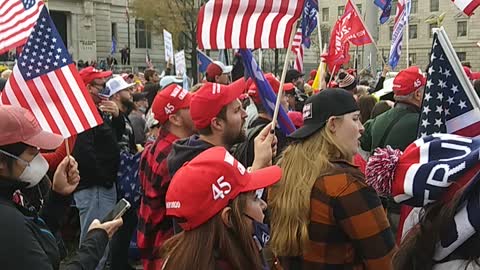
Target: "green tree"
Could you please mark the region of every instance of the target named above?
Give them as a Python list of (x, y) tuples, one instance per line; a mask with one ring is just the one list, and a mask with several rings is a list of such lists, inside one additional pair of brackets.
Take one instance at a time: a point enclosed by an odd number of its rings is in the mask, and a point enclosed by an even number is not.
[(191, 75), (194, 79), (195, 83), (197, 82), (197, 57), (196, 53), (197, 43), (196, 37), (197, 27), (197, 18), (199, 7), (206, 1), (202, 0), (133, 0), (131, 7), (135, 16), (144, 20), (146, 24), (150, 26), (155, 34), (163, 35), (163, 28), (172, 33), (174, 48), (177, 50), (185, 49), (186, 60), (191, 62)]

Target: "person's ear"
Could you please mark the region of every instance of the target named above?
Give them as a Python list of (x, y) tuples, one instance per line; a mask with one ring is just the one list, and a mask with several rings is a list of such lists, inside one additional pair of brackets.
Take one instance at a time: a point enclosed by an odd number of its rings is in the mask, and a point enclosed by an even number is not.
[(219, 131), (223, 130), (224, 126), (224, 121), (221, 119), (217, 117), (216, 117), (212, 119), (210, 125), (212, 130), (221, 130)]
[(171, 114), (169, 115), (169, 119), (168, 119), (171, 124), (177, 126), (181, 126), (183, 124), (183, 120), (180, 116), (175, 113), (176, 114)]
[(228, 228), (232, 228), (233, 226), (233, 224), (231, 218), (232, 211), (231, 207), (227, 207), (223, 209), (221, 213), (221, 217), (223, 222)]
[(336, 117), (332, 116), (330, 117), (329, 117), (326, 124), (326, 129), (327, 127), (329, 131), (330, 130), (331, 133), (335, 133), (337, 128), (338, 128), (338, 124), (335, 122), (335, 118)]

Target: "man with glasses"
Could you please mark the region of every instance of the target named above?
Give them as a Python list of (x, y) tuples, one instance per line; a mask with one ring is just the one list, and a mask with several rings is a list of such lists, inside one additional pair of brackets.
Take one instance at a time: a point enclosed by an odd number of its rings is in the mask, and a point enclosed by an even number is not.
[[(111, 70), (103, 72), (97, 70), (92, 67), (88, 67), (80, 71), (80, 75), (83, 80), (103, 119), (103, 124), (79, 134), (77, 138), (75, 146), (72, 153), (77, 161), (81, 179), (79, 184), (74, 194), (75, 203), (79, 211), (81, 232), (80, 237), (80, 245), (84, 240), (89, 226), (94, 219), (102, 219), (115, 205), (117, 201), (117, 195), (115, 185), (120, 157), (120, 149), (118, 143), (118, 139), (124, 131), (125, 127), (125, 123), (124, 118), (119, 117), (119, 108), (115, 102), (108, 100), (108, 97), (103, 95), (107, 80), (112, 74)], [(96, 269), (103, 269), (107, 256), (104, 255)], [(108, 254), (108, 248), (105, 253)]]

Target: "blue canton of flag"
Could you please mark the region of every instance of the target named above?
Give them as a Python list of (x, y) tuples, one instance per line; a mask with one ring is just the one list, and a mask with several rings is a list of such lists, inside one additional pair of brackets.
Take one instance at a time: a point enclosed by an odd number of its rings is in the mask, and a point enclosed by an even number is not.
[(392, 5), (392, 0), (375, 0), (374, 3), (377, 6), (382, 10), (382, 13), (380, 17), (380, 23), (383, 24), (390, 18)]
[(197, 48), (197, 55), (199, 71), (201, 73), (205, 73), (209, 64), (213, 62), (209, 57), (199, 50)]
[(457, 66), (453, 59), (448, 59), (446, 52), (447, 48), (441, 43), (436, 32), (434, 36), (429, 68), (428, 69), (427, 80), (418, 131), (418, 136), (421, 137), (437, 133), (447, 133), (460, 135), (470, 137), (474, 137), (480, 135), (480, 113), (479, 108), (475, 106), (467, 93), (468, 89), (462, 87), (461, 79), (466, 75), (454, 71), (455, 69), (462, 73), (463, 70), (459, 64)]
[[(257, 64), (250, 50), (246, 49), (240, 49), (239, 51), (242, 57), (245, 69), (246, 75), (251, 78), (252, 78), (258, 90), (263, 105), (266, 109), (269, 115), (273, 116), (274, 111), (277, 97), (272, 88), (264, 76), (263, 72)], [(278, 116), (278, 120), (277, 122), (283, 134), (287, 135), (295, 131), (295, 127), (286, 113), (280, 105), (280, 110)]]
[(36, 5), (37, 1), (38, 0), (22, 0), (22, 4), (23, 3), (25, 9), (27, 10)]
[(310, 37), (312, 33), (317, 25), (318, 1), (316, 0), (305, 0), (304, 7), (302, 15), (302, 41), (303, 45), (307, 48), (310, 48), (311, 42)]
[(48, 15), (48, 11), (44, 8), (40, 14), (38, 22), (31, 34), (21, 54), (18, 59), (18, 66), (21, 73), (25, 79), (29, 80), (56, 70), (74, 62), (69, 55), (58, 32), (54, 28), (52, 19)]

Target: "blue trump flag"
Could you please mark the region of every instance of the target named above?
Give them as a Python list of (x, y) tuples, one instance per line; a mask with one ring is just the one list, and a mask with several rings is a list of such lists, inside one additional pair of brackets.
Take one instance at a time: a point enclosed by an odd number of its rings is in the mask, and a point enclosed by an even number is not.
[(392, 0), (375, 0), (374, 3), (377, 6), (382, 10), (382, 13), (380, 17), (380, 23), (383, 24), (390, 18), (392, 6)]
[(303, 7), (302, 20), (302, 42), (305, 47), (306, 48), (310, 48), (311, 40), (310, 41), (310, 36), (317, 25), (318, 1), (316, 0), (305, 0), (305, 3)]
[(201, 73), (205, 73), (209, 64), (213, 62), (213, 60), (206, 55), (204, 53), (197, 49), (197, 55), (199, 71)]
[[(277, 97), (273, 90), (271, 86), (266, 79), (262, 71), (256, 62), (250, 50), (246, 49), (240, 49), (239, 51), (242, 57), (245, 69), (245, 74), (252, 79), (256, 86), (261, 100), (264, 107), (267, 111), (269, 115), (273, 117)], [(287, 135), (295, 131), (295, 127), (286, 113), (280, 105), (280, 109), (277, 122), (280, 129), (283, 134)]]

